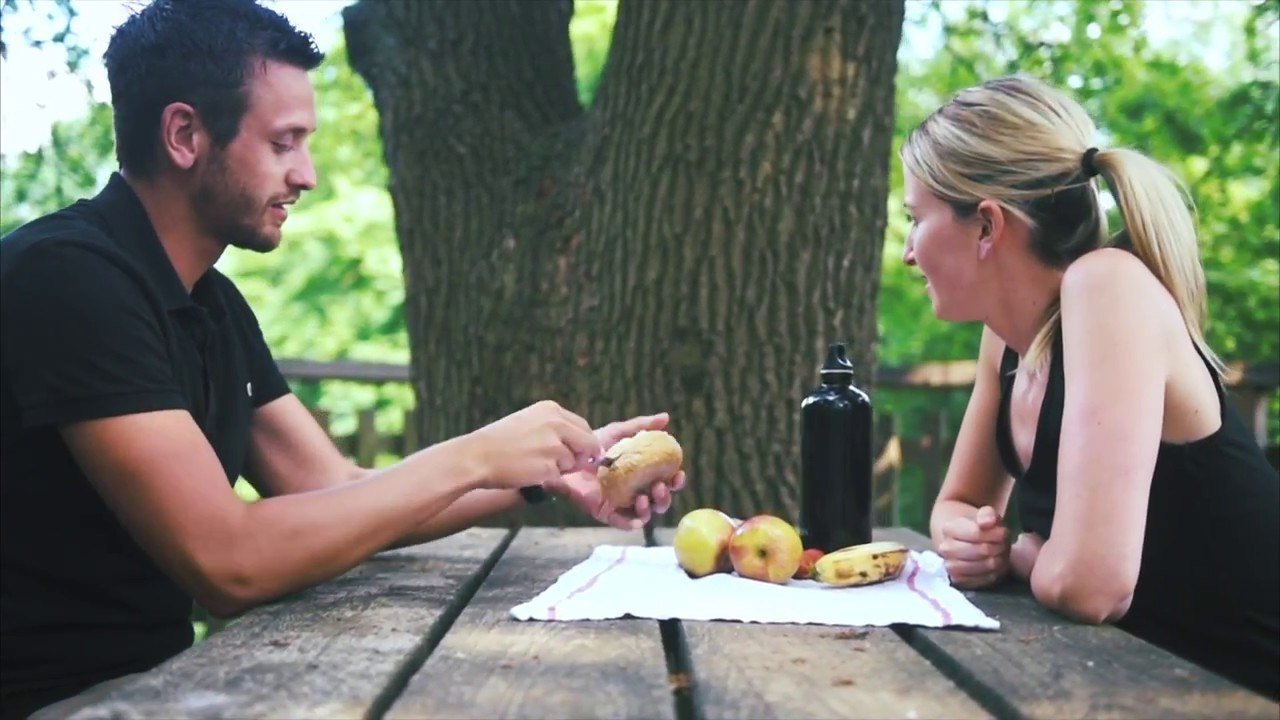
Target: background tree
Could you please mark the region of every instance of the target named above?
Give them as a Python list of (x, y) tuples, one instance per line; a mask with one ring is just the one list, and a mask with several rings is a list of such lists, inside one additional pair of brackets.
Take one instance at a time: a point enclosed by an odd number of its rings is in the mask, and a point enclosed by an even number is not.
[(685, 505), (713, 504), (738, 514), (793, 510), (796, 485), (796, 407), (829, 341), (846, 338), (864, 383), (872, 372), (880, 250), (885, 223), (895, 64), (903, 13), (902, 2), (620, 3), (608, 60), (593, 108), (585, 112), (578, 99), (568, 29), (573, 6), (567, 2), (362, 2), (343, 11), (352, 64), (369, 83), (378, 107), (406, 281), (405, 309), (421, 437), (430, 442), (462, 433), (543, 397), (555, 398), (596, 422), (667, 408), (674, 414), (693, 484), (679, 501)]

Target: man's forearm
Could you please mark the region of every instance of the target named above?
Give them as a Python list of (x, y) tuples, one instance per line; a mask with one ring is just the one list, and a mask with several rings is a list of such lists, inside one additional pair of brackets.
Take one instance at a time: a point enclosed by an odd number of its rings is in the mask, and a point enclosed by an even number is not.
[(474, 490), (480, 479), (476, 468), (470, 467), (457, 439), (424, 449), (394, 466), (327, 489), (266, 499), (246, 506), (240, 536), (232, 539), (234, 552), (224, 554), (207, 575), (214, 586), (211, 591), (216, 603), (207, 603), (216, 614), (232, 614), (269, 599), (321, 582), (343, 573), (376, 552), (386, 548), (424, 527), (433, 527), (432, 521)]
[(503, 512), (521, 507), (525, 504), (519, 492), (511, 490), (475, 489), (457, 499), (445, 509), (419, 525), (407, 535), (393, 543), (392, 547), (403, 547), (427, 542), (448, 536), (468, 528), (483, 520)]

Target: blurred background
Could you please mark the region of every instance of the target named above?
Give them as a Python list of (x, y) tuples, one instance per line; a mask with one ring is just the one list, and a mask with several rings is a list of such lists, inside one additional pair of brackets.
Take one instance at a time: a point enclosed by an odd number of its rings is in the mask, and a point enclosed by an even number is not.
[[(880, 35), (899, 37), (873, 86), (885, 91), (889, 150), (837, 140), (830, 146), (805, 145), (803, 122), (768, 141), (818, 158), (790, 172), (815, 177), (831, 171), (824, 153), (875, 154), (848, 176), (884, 175), (868, 192), (877, 210), (834, 225), (834, 243), (871, 249), (819, 264), (822, 282), (864, 288), (794, 313), (829, 316), (799, 335), (783, 333), (783, 322), (752, 331), (795, 349), (763, 389), (750, 387), (750, 373), (719, 386), (700, 366), (751, 364), (754, 350), (743, 341), (722, 352), (714, 324), (693, 322), (653, 350), (670, 360), (626, 370), (627, 382), (679, 388), (632, 395), (604, 380), (590, 386), (556, 376), (556, 359), (591, 356), (591, 336), (546, 354), (537, 340), (512, 340), (523, 320), (502, 314), (467, 319), (465, 330), (431, 308), (434, 271), (457, 274), (444, 250), (435, 256), (406, 230), (449, 220), (415, 213), (413, 196), (392, 196), (392, 173), (411, 180), (429, 153), (406, 160), (405, 125), (458, 133), (445, 109), (397, 101), (387, 81), (377, 103), (368, 81), (389, 63), (382, 48), (365, 49), (364, 72), (352, 69), (348, 1), (280, 0), (267, 3), (313, 34), (328, 58), (314, 74), (320, 125), (311, 146), (321, 185), (296, 207), (280, 250), (266, 256), (229, 251), (217, 266), (235, 280), (259, 315), (266, 337), (296, 391), (347, 452), (375, 465), (514, 408), (528, 398), (513, 386), (555, 397), (600, 424), (628, 411), (674, 410), (676, 434), (691, 439), (690, 452), (729, 458), (698, 468), (727, 486), (756, 467), (768, 477), (750, 482), (780, 490), (690, 494), (688, 504), (718, 504), (738, 513), (794, 511), (795, 415), (804, 392), (816, 382), (824, 342), (845, 338), (861, 351), (857, 383), (870, 393), (877, 410), (877, 522), (923, 528), (967, 399), (980, 328), (937, 322), (917, 273), (899, 262), (908, 225), (901, 209), (901, 169), (895, 155), (904, 134), (958, 90), (999, 75), (1024, 72), (1070, 90), (1101, 126), (1100, 144), (1136, 147), (1171, 167), (1185, 181), (1197, 206), (1210, 296), (1209, 343), (1232, 364), (1235, 399), (1273, 456), (1280, 433), (1276, 380), (1280, 345), (1280, 122), (1280, 2), (1146, 0), (873, 2), (863, 17), (840, 3), (783, 3), (779, 18), (757, 3), (671, 3), (668, 11), (634, 9), (636, 34), (610, 56), (628, 1), (545, 2), (553, 31), (544, 39), (535, 4), (488, 3), (472, 18), (457, 4), (431, 5), (487, 41), (480, 56), (456, 51), (448, 72), (477, 88), (449, 88), (459, 99), (481, 94), (486, 63), (522, 41), (521, 30), (491, 19), (504, 11), (528, 14), (528, 43), (546, 42), (551, 61), (535, 68), (553, 99), (567, 77), (576, 96), (546, 111), (551, 120), (517, 125), (526, 137), (505, 187), (565, 211), (549, 220), (547, 206), (516, 198), (502, 227), (474, 230), (501, 249), (530, 234), (529, 225), (586, 228), (557, 235), (571, 250), (580, 240), (623, 236), (600, 230), (642, 222), (590, 214), (564, 194), (610, 198), (608, 138), (608, 130), (660, 103), (627, 78), (662, 52), (663, 32), (679, 35), (684, 11), (695, 43), (678, 63), (691, 79), (701, 67), (740, 68), (756, 91), (787, 85), (814, 57), (792, 59), (766, 42), (729, 60), (704, 58), (699, 48), (746, 48), (778, 29), (843, 18), (838, 33), (857, 38), (856, 22), (885, 23)], [(111, 31), (139, 3), (108, 0), (3, 0), (0, 123), (0, 234), (96, 191), (115, 168), (109, 94), (101, 58)], [(777, 221), (744, 219), (723, 241), (761, 238), (760, 256), (712, 241), (706, 256), (757, 278), (726, 285), (727, 304), (751, 305), (750, 282), (771, 284), (786, 262), (767, 248), (792, 242), (785, 208)], [(756, 423), (771, 424), (768, 458), (719, 448), (718, 439)], [(599, 327), (590, 283), (546, 327)], [(752, 124), (751, 116), (708, 95), (680, 106), (720, 124)], [(510, 364), (462, 375), (437, 374), (433, 366), (493, 355), (510, 343)], [(696, 222), (674, 230), (660, 222), (643, 234), (652, 249), (699, 242)], [(712, 399), (758, 393), (772, 398), (769, 413), (753, 420)], [(685, 194), (730, 204), (692, 168)], [(475, 126), (504, 148), (508, 129), (480, 115)], [(470, 243), (467, 233), (426, 228), (435, 244)], [(631, 145), (672, 153), (660, 131)], [(609, 361), (579, 360), (583, 374), (610, 375)], [(629, 293), (666, 293), (671, 284), (639, 281)], [(675, 7), (709, 5), (742, 24)], [(583, 522), (551, 509), (533, 522)], [(841, 219), (837, 186), (823, 207)], [(645, 217), (669, 214), (658, 193)], [(472, 301), (450, 285), (459, 313)], [(424, 86), (443, 87), (445, 80), (426, 70)], [(725, 328), (754, 321), (728, 312)], [(721, 434), (697, 435), (686, 417)], [(539, 151), (559, 159), (529, 169)], [(761, 205), (786, 206), (786, 189)], [(667, 86), (679, 91), (686, 75), (674, 72)], [(762, 376), (768, 378), (771, 354), (760, 352)], [(388, 136), (398, 140), (399, 154), (383, 151)], [(764, 121), (776, 101), (760, 96)], [(251, 501), (254, 489), (241, 482), (237, 491)], [(555, 55), (565, 36), (571, 58)], [(804, 228), (792, 232), (804, 255)], [(832, 52), (855, 53), (853, 39)], [(502, 278), (501, 258), (487, 268)], [(751, 144), (727, 137), (734, 150)]]

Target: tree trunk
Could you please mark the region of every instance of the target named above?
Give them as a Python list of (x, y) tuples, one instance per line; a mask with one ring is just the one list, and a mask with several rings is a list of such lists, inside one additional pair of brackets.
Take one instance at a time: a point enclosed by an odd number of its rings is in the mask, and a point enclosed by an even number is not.
[[(798, 477), (798, 407), (831, 340), (846, 340), (861, 382), (869, 383), (874, 364), (875, 306), (884, 231), (897, 49), (904, 12), (897, 2), (622, 2), (595, 107), (585, 113), (577, 101), (567, 29), (573, 6), (561, 1), (440, 2), (364, 0), (344, 11), (350, 60), (372, 89), (378, 109), (406, 275), (406, 308), (420, 436), (429, 443), (466, 432), (539, 399), (552, 398), (597, 424), (642, 413), (671, 411), (673, 432), (684, 446), (690, 483), (671, 515), (709, 504), (739, 516), (768, 511), (794, 519)], [(535, 514), (543, 520), (572, 521), (554, 510)]]

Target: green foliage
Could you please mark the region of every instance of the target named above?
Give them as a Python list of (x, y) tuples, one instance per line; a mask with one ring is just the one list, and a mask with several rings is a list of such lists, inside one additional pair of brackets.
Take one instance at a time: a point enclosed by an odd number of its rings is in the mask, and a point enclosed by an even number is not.
[(104, 103), (94, 103), (82, 119), (53, 124), (49, 143), (32, 152), (19, 155), (12, 164), (6, 163), (3, 180), (0, 184), (0, 235), (6, 234), (22, 224), (52, 210), (68, 205), (80, 198), (91, 194), (106, 181), (114, 167), (114, 142), (111, 107)]
[(570, 23), (569, 33), (574, 55), (576, 76), (580, 101), (584, 107), (590, 107), (593, 101), (603, 73), (617, 11), (617, 0), (576, 0), (574, 7), (574, 14)]
[(19, 10), (39, 11), (47, 21), (51, 29), (47, 36), (26, 27), (22, 33), (24, 43), (32, 47), (41, 48), (48, 45), (60, 48), (65, 54), (65, 59), (68, 70), (74, 73), (79, 69), (88, 52), (84, 45), (77, 40), (72, 29), (72, 21), (78, 15), (70, 0), (44, 0), (40, 2), (36, 0), (3, 0), (0, 4), (0, 57), (7, 57), (7, 49), (10, 39), (3, 29)]
[[(1252, 5), (1242, 3), (1194, 4), (1105, 0), (1071, 2), (934, 4), (912, 6), (914, 24), (939, 23), (945, 42), (934, 57), (920, 58), (903, 49), (897, 88), (897, 147), (905, 133), (956, 91), (1000, 75), (1020, 73), (1038, 77), (1074, 93), (1100, 125), (1104, 145), (1135, 147), (1170, 167), (1189, 187), (1198, 211), (1210, 303), (1209, 342), (1226, 358), (1259, 361), (1280, 357), (1280, 190), (1280, 160), (1276, 137), (1280, 79), (1280, 48), (1275, 41), (1280, 4), (1274, 0)], [(977, 350), (978, 328), (948, 329), (933, 319), (916, 272), (890, 260), (901, 253), (908, 224), (901, 217), (901, 168), (895, 159), (881, 307), (881, 362), (894, 363), (972, 357)], [(1149, 42), (1144, 35), (1144, 19), (1170, 34), (1165, 42)]]

